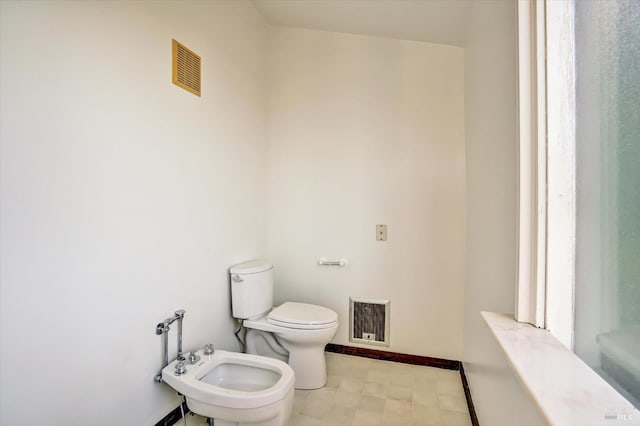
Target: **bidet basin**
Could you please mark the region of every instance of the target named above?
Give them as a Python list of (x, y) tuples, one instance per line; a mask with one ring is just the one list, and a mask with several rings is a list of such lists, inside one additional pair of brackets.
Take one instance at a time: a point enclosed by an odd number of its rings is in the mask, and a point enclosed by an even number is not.
[(225, 362), (218, 365), (200, 379), (202, 382), (228, 389), (240, 391), (259, 391), (267, 389), (275, 385), (281, 377), (277, 372), (263, 368), (260, 368), (248, 365)]
[(197, 414), (219, 420), (226, 425), (282, 426), (287, 425), (292, 410), (295, 378), (294, 373), (290, 366), (281, 361), (261, 356), (223, 351), (219, 350), (209, 355), (200, 350), (195, 353), (201, 357), (194, 365), (186, 365), (186, 373), (175, 375), (176, 359), (162, 370), (162, 380), (185, 397), (189, 409)]

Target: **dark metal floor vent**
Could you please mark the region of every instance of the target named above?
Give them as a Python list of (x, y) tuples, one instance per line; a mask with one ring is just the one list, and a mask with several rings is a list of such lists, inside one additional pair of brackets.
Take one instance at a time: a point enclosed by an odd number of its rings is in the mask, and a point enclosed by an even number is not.
[(350, 341), (360, 343), (383, 346), (389, 346), (390, 340), (389, 332), (390, 328), (389, 320), (390, 310), (390, 301), (364, 298), (352, 298), (350, 300)]

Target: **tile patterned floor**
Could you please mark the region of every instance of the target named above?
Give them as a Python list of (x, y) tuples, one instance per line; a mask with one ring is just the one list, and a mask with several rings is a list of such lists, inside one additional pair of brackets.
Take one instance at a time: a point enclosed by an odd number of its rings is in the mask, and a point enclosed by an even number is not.
[[(325, 388), (310, 391), (296, 390), (295, 399), (290, 426), (397, 426), (472, 426), (460, 378), (459, 372), (434, 368), (371, 359), (347, 355), (327, 353), (328, 382)], [(188, 415), (188, 426), (204, 426), (207, 422), (199, 416)], [(175, 425), (182, 426), (182, 420)]]

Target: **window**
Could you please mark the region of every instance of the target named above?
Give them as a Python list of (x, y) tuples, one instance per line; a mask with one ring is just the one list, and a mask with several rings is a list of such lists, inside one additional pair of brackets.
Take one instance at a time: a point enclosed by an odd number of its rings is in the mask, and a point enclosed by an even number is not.
[(575, 2), (575, 66), (576, 172), (576, 258), (574, 352), (628, 398), (635, 406), (640, 408), (640, 38), (640, 2), (633, 0)]
[(546, 328), (637, 407), (640, 399), (640, 2), (635, 0), (585, 1), (535, 1), (519, 0), (520, 71), (520, 240), (517, 320)]

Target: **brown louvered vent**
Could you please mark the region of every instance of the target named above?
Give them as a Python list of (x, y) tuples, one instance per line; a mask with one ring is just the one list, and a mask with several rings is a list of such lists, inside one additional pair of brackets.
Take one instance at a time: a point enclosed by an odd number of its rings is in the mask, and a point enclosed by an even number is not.
[(198, 96), (201, 96), (201, 57), (174, 39), (172, 41), (172, 80), (174, 84)]

